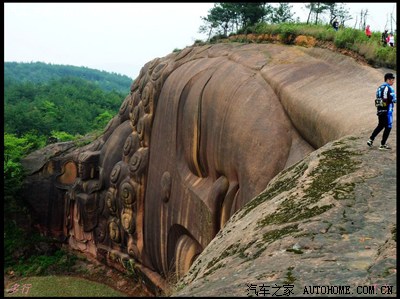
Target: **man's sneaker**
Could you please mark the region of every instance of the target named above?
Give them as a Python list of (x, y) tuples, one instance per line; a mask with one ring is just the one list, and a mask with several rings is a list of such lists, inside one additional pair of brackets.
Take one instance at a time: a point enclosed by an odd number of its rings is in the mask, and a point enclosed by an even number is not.
[(367, 142), (367, 145), (370, 147), (372, 147), (373, 143), (373, 140), (369, 139)]
[(381, 145), (379, 148), (379, 150), (390, 150), (391, 148), (389, 145), (385, 144), (386, 145)]

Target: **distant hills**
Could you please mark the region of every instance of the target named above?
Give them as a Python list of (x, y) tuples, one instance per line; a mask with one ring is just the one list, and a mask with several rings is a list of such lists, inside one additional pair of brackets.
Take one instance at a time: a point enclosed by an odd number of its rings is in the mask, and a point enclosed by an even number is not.
[(5, 133), (15, 134), (20, 137), (28, 133), (38, 136), (51, 136), (58, 132), (64, 132), (71, 135), (79, 134), (83, 135), (94, 130), (100, 130), (104, 128), (112, 117), (117, 114), (124, 99), (129, 93), (133, 80), (127, 76), (88, 68), (65, 65), (57, 65), (38, 62), (26, 63), (4, 62), (4, 123)]
[(46, 83), (50, 81), (70, 77), (77, 77), (91, 82), (95, 84), (105, 91), (115, 91), (127, 94), (129, 93), (130, 86), (133, 80), (128, 76), (115, 73), (111, 73), (85, 67), (81, 67), (66, 65), (49, 64), (41, 62), (20, 63), (18, 62), (4, 62), (4, 84), (11, 83), (25, 83), (29, 82), (34, 83)]

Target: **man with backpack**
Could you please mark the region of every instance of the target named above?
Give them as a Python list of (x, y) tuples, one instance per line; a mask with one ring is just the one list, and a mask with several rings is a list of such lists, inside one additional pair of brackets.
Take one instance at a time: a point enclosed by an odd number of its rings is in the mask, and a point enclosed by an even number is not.
[(396, 97), (395, 92), (392, 86), (394, 84), (395, 76), (391, 73), (386, 73), (384, 76), (384, 83), (379, 86), (376, 92), (376, 96), (375, 105), (377, 108), (378, 122), (377, 126), (372, 133), (369, 140), (367, 142), (368, 147), (372, 147), (374, 140), (379, 133), (384, 129), (380, 147), (378, 148), (381, 150), (387, 150), (391, 149), (386, 142), (389, 136), (392, 127), (393, 119), (393, 115), (394, 103), (396, 103)]

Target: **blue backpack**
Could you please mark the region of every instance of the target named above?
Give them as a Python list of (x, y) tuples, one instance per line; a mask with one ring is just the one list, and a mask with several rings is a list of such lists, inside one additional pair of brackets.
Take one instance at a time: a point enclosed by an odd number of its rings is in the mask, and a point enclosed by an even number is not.
[(386, 86), (386, 84), (383, 84), (377, 88), (376, 93), (375, 103), (375, 107), (386, 107), (387, 104), (383, 98), (383, 91)]

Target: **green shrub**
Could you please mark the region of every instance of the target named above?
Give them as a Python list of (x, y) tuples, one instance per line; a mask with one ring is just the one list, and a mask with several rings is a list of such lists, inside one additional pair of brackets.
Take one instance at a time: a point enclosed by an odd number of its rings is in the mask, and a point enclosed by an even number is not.
[(395, 69), (396, 67), (396, 48), (387, 46), (385, 47), (380, 47), (376, 52), (376, 61), (382, 66)]
[(284, 43), (288, 44), (292, 44), (298, 34), (297, 26), (295, 24), (289, 23), (283, 23), (279, 28), (281, 38)]
[(205, 42), (200, 39), (196, 39), (194, 42), (194, 45), (201, 46), (206, 44), (206, 42)]
[(361, 42), (357, 41), (359, 42), (355, 42), (355, 47), (359, 50), (357, 50), (359, 54), (363, 56), (369, 63), (373, 63), (373, 62), (376, 57), (376, 52), (379, 47), (375, 41), (369, 41)]
[[(13, 134), (4, 133), (4, 170), (4, 191), (6, 199), (10, 197), (14, 197), (19, 189), (22, 183), (24, 176), (22, 165), (20, 163), (20, 159), (32, 150), (33, 144), (29, 142), (28, 138), (22, 137), (20, 138)], [(7, 200), (6, 200), (4, 205), (7, 205)]]
[(336, 47), (341, 48), (346, 48), (350, 49), (352, 46), (355, 40), (356, 40), (357, 34), (355, 31), (349, 28), (345, 28), (338, 31), (334, 40), (334, 43)]
[(311, 35), (317, 39), (319, 40), (328, 41), (334, 41), (337, 35), (337, 33), (331, 26), (327, 25), (325, 26), (317, 26), (319, 27), (310, 28), (310, 30), (311, 34), (307, 34), (307, 35)]
[(53, 131), (55, 130), (51, 131), (51, 137), (57, 138), (56, 139), (60, 142), (64, 142), (74, 140), (76, 139), (76, 137), (66, 132), (62, 131)]
[[(259, 23), (251, 27), (244, 29), (237, 30), (237, 35), (252, 32), (256, 34), (262, 34), (279, 35), (282, 41), (287, 44), (291, 44), (297, 36), (302, 35), (311, 36), (315, 38), (319, 41), (332, 41), (337, 48), (349, 49), (356, 52), (363, 56), (371, 64), (378, 67), (381, 66), (396, 69), (396, 53), (395, 48), (387, 47), (382, 47), (381, 42), (381, 32), (373, 32), (371, 38), (368, 38), (363, 30), (342, 27), (336, 32), (329, 24), (321, 25), (317, 25), (301, 23), (287, 23), (275, 24)], [(248, 39), (236, 39), (233, 41), (238, 42), (248, 43)], [(215, 42), (219, 41), (217, 36), (212, 39)], [(397, 35), (395, 35), (395, 43), (397, 40)]]
[(222, 39), (226, 39), (227, 37), (227, 36), (223, 34), (219, 34), (214, 36), (210, 39), (210, 43), (216, 43), (220, 41)]
[[(7, 238), (5, 238), (5, 254), (4, 258), (5, 262), (4, 266), (5, 272), (12, 271), (18, 276), (39, 275), (43, 275), (68, 273), (78, 258), (74, 255), (62, 249), (55, 250), (54, 240), (48, 239), (39, 235), (38, 233), (33, 233), (34, 237), (30, 236), (20, 229), (16, 227), (12, 228), (8, 228), (6, 233), (8, 234)], [(42, 252), (37, 247), (38, 243), (47, 244), (46, 247), (53, 248), (52, 251), (46, 252)], [(14, 235), (8, 235), (13, 232), (14, 232)]]
[(61, 249), (56, 251), (53, 255), (34, 255), (30, 257), (22, 263), (18, 263), (15, 267), (15, 271), (19, 272), (20, 275), (44, 275), (60, 273), (66, 273), (70, 271), (71, 267), (76, 263), (77, 257), (68, 253), (64, 250)]
[(25, 153), (28, 154), (36, 150), (42, 148), (46, 145), (46, 136), (40, 134), (35, 130), (31, 130), (23, 134), (22, 138), (26, 139), (27, 143), (30, 144), (29, 150)]

